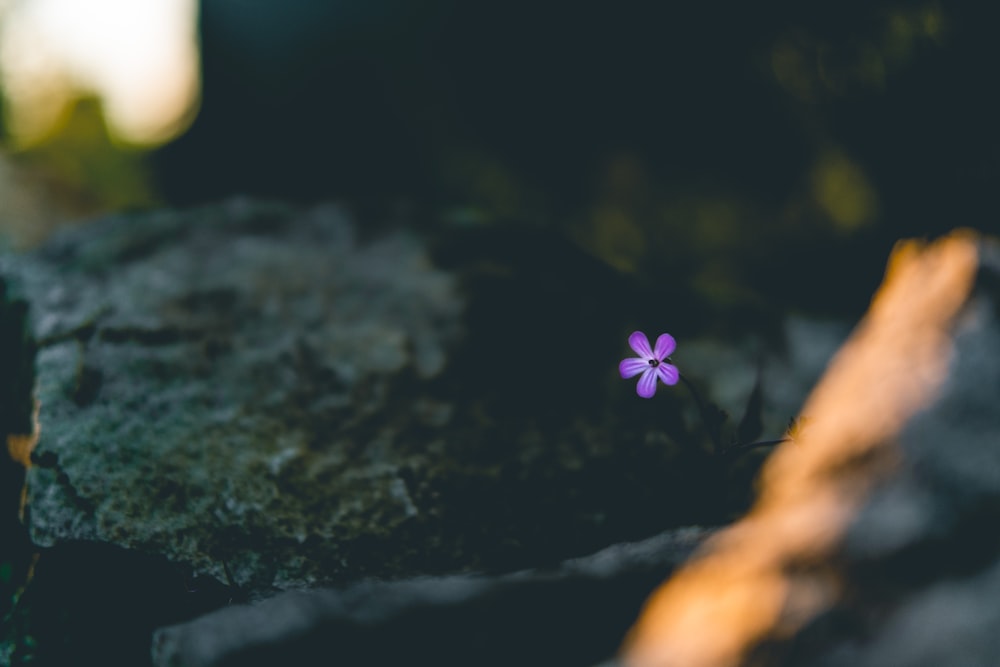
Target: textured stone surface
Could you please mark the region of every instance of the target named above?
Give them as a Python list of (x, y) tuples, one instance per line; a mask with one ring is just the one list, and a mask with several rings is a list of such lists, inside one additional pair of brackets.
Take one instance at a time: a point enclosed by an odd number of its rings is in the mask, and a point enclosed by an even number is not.
[[(303, 211), (245, 200), (200, 209), (119, 216), (67, 231), (29, 255), (0, 255), (0, 272), (13, 302), (27, 304), (34, 341), (40, 432), (28, 478), (27, 524), (41, 553), (33, 582), (16, 610), (15, 654), (21, 662), (80, 652), (106, 664), (133, 664), (148, 624), (175, 623), (233, 600), (265, 598), (279, 590), (464, 572), (492, 585), (498, 572), (542, 571), (575, 556), (684, 525), (719, 525), (744, 507), (762, 451), (714, 453), (691, 396), (681, 387), (664, 389), (648, 402), (615, 372), (630, 330), (650, 325), (634, 319), (669, 294), (636, 285), (554, 235), (533, 231), (419, 234), (398, 227), (364, 234), (335, 206)], [(757, 377), (758, 355), (764, 355), (763, 437), (777, 437), (843, 332), (843, 327), (788, 321), (785, 352), (747, 340), (734, 347), (678, 332), (677, 364), (738, 421)], [(74, 584), (82, 571), (97, 573), (117, 600), (149, 599), (140, 623), (92, 624), (85, 611), (94, 589)], [(548, 600), (564, 610), (583, 594), (614, 600), (613, 585), (556, 586)], [(146, 594), (102, 568), (102, 553), (113, 553), (132, 581), (164, 580)], [(126, 624), (133, 636), (118, 644), (107, 633)], [(669, 309), (672, 321), (687, 322), (684, 309)], [(23, 386), (15, 391), (23, 406), (31, 403)], [(397, 588), (375, 588), (391, 598)]]
[(285, 593), (254, 605), (225, 608), (190, 622), (158, 630), (152, 645), (156, 667), (221, 667), (225, 665), (269, 665), (284, 661), (300, 666), (337, 664), (355, 665), (433, 664), (439, 667), (450, 665), (561, 665), (582, 667), (612, 654), (650, 586), (666, 577), (711, 532), (699, 529), (679, 529), (640, 542), (617, 545), (589, 556), (568, 561), (547, 571), (529, 570), (496, 577), (472, 576), (431, 577), (395, 582), (364, 582), (344, 589)]
[(710, 540), (702, 557), (691, 562), (653, 596), (630, 641), (627, 664), (633, 667), (728, 667), (736, 665), (876, 666), (995, 665), (1000, 659), (996, 630), (1000, 541), (992, 527), (1000, 520), (1000, 251), (996, 242), (959, 232), (927, 248), (913, 242), (898, 247), (867, 316), (840, 352), (802, 410), (808, 420), (795, 442), (781, 446), (763, 469), (760, 499), (747, 517)]
[(418, 513), (402, 472), (409, 458), (392, 435), (405, 428), (426, 430), (422, 445), (433, 447), (434, 429), (448, 420), (448, 405), (419, 404), (392, 396), (401, 384), (421, 382), (441, 372), (447, 346), (455, 342), (462, 305), (451, 278), (432, 268), (417, 241), (401, 232), (362, 245), (356, 241), (350, 223), (333, 207), (298, 215), (282, 208), (238, 203), (183, 215), (165, 213), (136, 219), (110, 219), (60, 237), (31, 259), (7, 268), (31, 306), (32, 325), (39, 343), (37, 396), (43, 432), (28, 479), (31, 537), (41, 547), (66, 539), (98, 540), (166, 555), (223, 578), (223, 560), (238, 580), (251, 588), (289, 586), (312, 580), (321, 569), (328, 577), (351, 566), (343, 545), (394, 531)]
[[(0, 274), (26, 304), (38, 349), (36, 362), (41, 431), (28, 481), (28, 522), (33, 540), (43, 548), (68, 540), (90, 540), (151, 553), (257, 593), (365, 577), (515, 569), (541, 565), (679, 525), (723, 522), (744, 501), (755, 459), (735, 472), (703, 450), (705, 431), (683, 390), (641, 402), (615, 372), (631, 318), (650, 298), (560, 240), (539, 236), (486, 237), (482, 242), (456, 241), (433, 262), (422, 238), (397, 228), (358, 239), (354, 224), (335, 206), (304, 211), (247, 201), (200, 209), (108, 218), (65, 232), (29, 255), (0, 255)], [(737, 364), (704, 364), (709, 388), (752, 387), (756, 368), (744, 355)], [(766, 401), (782, 427), (808, 382), (787, 373), (765, 387), (785, 402)], [(677, 359), (698, 378), (697, 343), (689, 360)]]

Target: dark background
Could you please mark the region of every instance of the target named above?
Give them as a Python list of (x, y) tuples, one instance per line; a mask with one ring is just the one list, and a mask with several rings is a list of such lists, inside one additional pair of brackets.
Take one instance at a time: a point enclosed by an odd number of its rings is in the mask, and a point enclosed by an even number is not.
[(424, 221), (490, 225), (531, 224), (554, 230), (600, 259), (647, 282), (684, 281), (695, 297), (726, 304), (769, 303), (834, 314), (857, 314), (877, 281), (890, 246), (898, 237), (934, 235), (964, 224), (995, 230), (994, 189), (999, 171), (993, 10), (978, 2), (676, 3), (456, 2), (259, 2), (208, 0), (201, 9), (204, 74), (204, 105), (189, 132), (154, 156), (158, 185), (168, 203), (189, 204), (238, 193), (304, 200), (344, 198), (365, 211), (387, 212), (401, 205)]
[(59, 137), (11, 158), (43, 175), (50, 201), (68, 201), (63, 220), (128, 208), (195, 205), (238, 194), (307, 203), (335, 199), (353, 206), (363, 224), (399, 219), (431, 229), (542, 230), (646, 286), (668, 286), (713, 309), (804, 310), (812, 313), (855, 317), (862, 312), (894, 241), (902, 237), (933, 236), (961, 225), (996, 231), (994, 193), (998, 175), (995, 10), (984, 2), (919, 0), (824, 2), (678, 2), (428, 1), (204, 0), (199, 9), (203, 88), (198, 114), (187, 132), (153, 152), (124, 148), (107, 139), (98, 103), (83, 98)]

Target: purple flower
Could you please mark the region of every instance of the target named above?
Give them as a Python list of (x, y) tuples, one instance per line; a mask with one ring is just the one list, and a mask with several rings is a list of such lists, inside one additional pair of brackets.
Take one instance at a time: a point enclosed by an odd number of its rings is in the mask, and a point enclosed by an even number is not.
[(665, 385), (675, 385), (679, 379), (679, 371), (675, 366), (664, 361), (676, 348), (676, 342), (671, 335), (664, 333), (657, 338), (655, 347), (651, 349), (647, 336), (643, 332), (637, 331), (629, 335), (628, 343), (639, 358), (626, 358), (620, 362), (619, 369), (621, 377), (625, 379), (640, 375), (636, 390), (638, 395), (644, 398), (654, 397), (658, 377)]

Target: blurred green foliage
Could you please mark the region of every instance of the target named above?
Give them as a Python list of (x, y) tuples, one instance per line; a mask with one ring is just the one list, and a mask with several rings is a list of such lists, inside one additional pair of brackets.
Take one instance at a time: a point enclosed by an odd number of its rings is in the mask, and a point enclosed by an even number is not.
[(16, 158), (29, 168), (47, 174), (54, 184), (65, 189), (67, 196), (84, 209), (113, 211), (150, 206), (158, 202), (149, 168), (145, 161), (145, 151), (116, 144), (111, 141), (104, 122), (99, 102), (92, 98), (85, 98), (77, 101), (57, 130), (40, 142), (15, 154)]
[[(13, 197), (0, 202), (0, 235), (12, 235), (21, 243), (40, 240), (50, 230), (60, 223), (107, 212), (147, 208), (161, 204), (149, 165), (147, 151), (114, 143), (108, 134), (99, 101), (90, 97), (77, 100), (51, 132), (26, 146), (0, 151), (0, 160), (5, 156), (12, 173), (18, 177), (17, 182), (0, 183), (0, 193), (15, 187), (27, 188), (34, 198), (46, 201), (15, 208)], [(25, 229), (28, 223), (36, 228)]]

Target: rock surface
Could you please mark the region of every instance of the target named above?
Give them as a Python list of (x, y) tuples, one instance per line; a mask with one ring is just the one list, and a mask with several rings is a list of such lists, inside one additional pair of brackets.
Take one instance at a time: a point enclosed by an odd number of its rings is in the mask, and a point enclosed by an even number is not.
[(158, 667), (205, 667), (271, 665), (281, 660), (300, 666), (331, 664), (360, 665), (430, 664), (444, 666), (533, 664), (583, 666), (614, 653), (625, 629), (651, 586), (665, 578), (710, 532), (697, 529), (677, 529), (637, 543), (617, 545), (587, 557), (572, 560), (546, 571), (530, 570), (495, 577), (473, 576), (430, 577), (396, 582), (363, 582), (341, 590), (294, 591), (252, 605), (228, 607), (187, 623), (158, 630), (153, 641), (154, 664)]
[[(410, 457), (404, 447), (433, 447), (435, 429), (447, 421), (449, 406), (404, 401), (392, 395), (402, 384), (425, 381), (441, 372), (447, 347), (457, 340), (462, 304), (451, 277), (433, 269), (415, 239), (401, 232), (361, 246), (346, 218), (332, 207), (297, 216), (284, 209), (235, 204), (186, 216), (163, 214), (137, 220), (109, 219), (48, 244), (38, 257), (8, 270), (31, 305), (31, 321), (40, 348), (36, 361), (42, 434), (28, 478), (31, 537), (41, 547), (69, 539), (102, 541), (168, 556), (224, 579), (223, 561), (237, 580), (252, 589), (293, 586), (349, 569), (354, 555), (344, 546), (394, 533), (419, 512), (406, 479)], [(421, 443), (399, 443), (398, 433), (421, 429)]]
[[(360, 241), (353, 223), (335, 206), (303, 211), (244, 200), (202, 209), (109, 218), (66, 232), (33, 254), (0, 256), (0, 273), (27, 305), (35, 341), (40, 434), (28, 475), (27, 522), (35, 545), (47, 548), (69, 540), (94, 541), (154, 554), (260, 596), (282, 589), (350, 581), (365, 576), (399, 576), (539, 566), (684, 523), (719, 522), (733, 506), (727, 472), (699, 450), (680, 451), (676, 441), (700, 439), (700, 425), (683, 420), (682, 399), (642, 402), (614, 374), (624, 335), (614, 309), (631, 309), (630, 300), (608, 290), (592, 264), (558, 245), (530, 242), (526, 269), (459, 282), (473, 253), (461, 251), (462, 273), (434, 267), (425, 243), (410, 232), (387, 230)], [(551, 364), (552, 352), (539, 330), (564, 338), (568, 365), (555, 392), (537, 370)], [(606, 358), (592, 352), (607, 345)]]
[[(570, 558), (686, 525), (719, 525), (744, 508), (763, 451), (715, 453), (690, 395), (676, 387), (646, 402), (615, 372), (627, 337), (650, 302), (665, 297), (636, 286), (557, 237), (537, 233), (483, 234), (437, 242), (397, 227), (362, 234), (341, 210), (328, 205), (307, 211), (246, 200), (198, 209), (119, 216), (67, 231), (29, 255), (0, 255), (0, 273), (12, 303), (26, 304), (35, 357), (39, 434), (28, 473), (26, 522), (40, 555), (34, 580), (19, 604), (20, 636), (46, 639), (19, 643), (13, 651), (23, 663), (82, 651), (105, 664), (134, 664), (152, 627), (180, 622), (230, 601), (265, 598), (283, 590), (356, 584), (389, 597), (413, 589), (356, 582), (476, 573), (474, 593), (444, 614), (461, 616), (497, 591), (515, 590), (509, 611), (547, 590), (560, 591), (562, 608), (585, 591), (614, 600), (613, 585), (580, 581), (551, 587), (547, 575), (508, 578), (503, 572), (545, 572)], [(758, 377), (758, 357), (767, 357), (756, 427), (778, 437), (842, 335), (845, 327), (789, 321), (785, 355), (754, 343), (736, 349), (680, 333), (676, 363), (738, 420)], [(54, 609), (84, 610), (97, 593), (79, 580), (83, 571), (102, 574), (109, 594), (128, 608), (148, 597), (148, 610), (116, 609), (114, 626), (131, 628), (128, 642), (102, 641), (108, 629)], [(31, 405), (23, 382), (3, 387)], [(620, 604), (616, 633), (633, 617)], [(489, 612), (474, 616), (487, 625), (500, 620)], [(435, 606), (433, 595), (412, 607)], [(118, 578), (104, 561), (129, 574)], [(685, 322), (680, 305), (670, 315)], [(163, 586), (140, 586), (147, 577)], [(632, 587), (632, 605), (643, 596)]]

